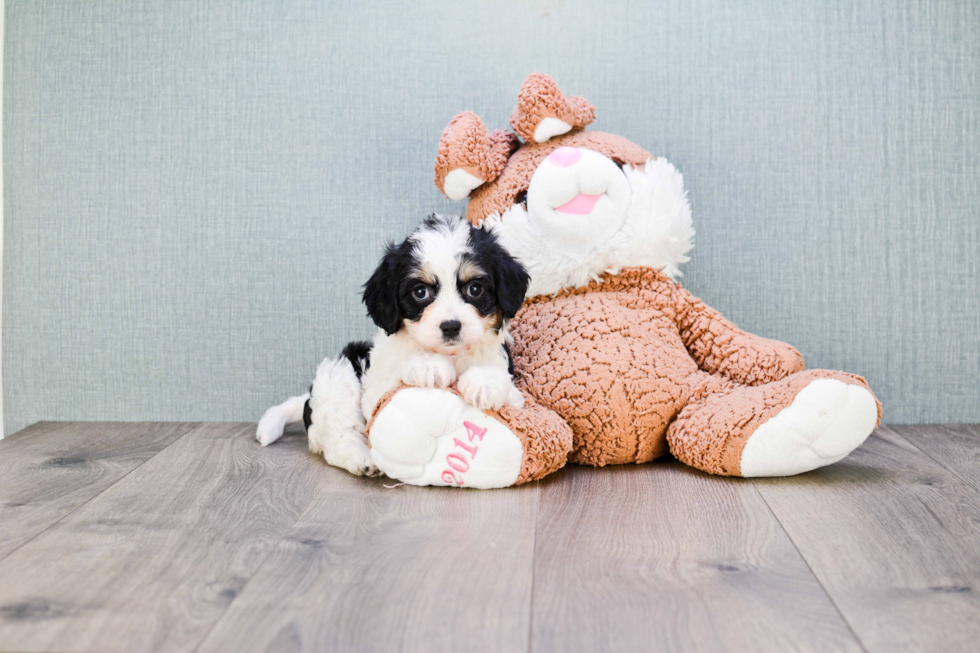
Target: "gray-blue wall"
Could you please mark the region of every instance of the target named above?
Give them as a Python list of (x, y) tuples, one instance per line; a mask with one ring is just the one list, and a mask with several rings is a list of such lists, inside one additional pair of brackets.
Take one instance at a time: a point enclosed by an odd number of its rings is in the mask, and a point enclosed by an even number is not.
[(566, 92), (585, 96), (597, 106), (596, 129), (622, 134), (675, 163), (687, 178), (698, 234), (685, 285), (748, 330), (796, 344), (812, 367), (842, 368), (866, 376), (882, 401), (886, 422), (980, 422), (980, 2), (677, 1), (660, 3), (438, 2), (339, 3), (220, 0), (83, 2), (7, 0), (4, 92), (5, 198), (3, 365), (7, 433), (40, 419), (253, 420), (271, 403), (304, 388), (320, 358), (370, 331), (356, 292), (376, 261), (384, 238), (401, 238), (425, 212), (463, 209), (442, 197), (432, 184), (432, 164), (440, 132), (455, 113), (472, 108), (493, 128), (505, 127), (523, 77), (536, 69), (553, 75)]

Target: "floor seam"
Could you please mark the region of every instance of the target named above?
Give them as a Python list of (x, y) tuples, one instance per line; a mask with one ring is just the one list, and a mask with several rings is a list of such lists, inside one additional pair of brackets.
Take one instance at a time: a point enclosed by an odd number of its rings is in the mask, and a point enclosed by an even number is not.
[(536, 489), (534, 526), (531, 565), (531, 587), (529, 601), (529, 617), (527, 649), (528, 653), (532, 653), (533, 649), (534, 600), (536, 575), (535, 574), (537, 558), (537, 539), (540, 514), (541, 500), (541, 494), (540, 479), (535, 482)]
[(198, 651), (209, 638), (214, 630), (222, 621), (236, 601), (244, 594), (247, 587), (263, 568), (282, 543), (293, 530), (320, 495), (328, 488), (328, 484), (313, 494), (310, 500), (297, 515), (296, 519), (283, 531), (283, 535), (276, 541), (262, 561), (243, 584), (238, 592), (197, 643), (193, 650)]
[(153, 459), (158, 455), (180, 441), (196, 428), (203, 424), (200, 422), (191, 422), (183, 433), (172, 441), (121, 476), (103, 489), (90, 497), (86, 500), (63, 515), (55, 521), (36, 533), (27, 540), (0, 558), (1, 563), (25, 546), (29, 544), (46, 532), (60, 523), (68, 517), (108, 491), (124, 479)]
[(788, 539), (807, 568), (813, 578), (836, 611), (860, 648), (867, 653), (868, 649), (855, 631), (847, 618), (831, 594), (819, 578), (811, 565), (802, 552), (790, 533), (785, 527), (765, 498), (764, 494), (757, 485), (752, 487), (763, 502), (767, 509)]
[(961, 482), (973, 488), (974, 483), (961, 475), (956, 469), (952, 468), (923, 449), (914, 442), (906, 437), (890, 426), (885, 426), (893, 436), (900, 438), (901, 440), (927, 458), (932, 461)]

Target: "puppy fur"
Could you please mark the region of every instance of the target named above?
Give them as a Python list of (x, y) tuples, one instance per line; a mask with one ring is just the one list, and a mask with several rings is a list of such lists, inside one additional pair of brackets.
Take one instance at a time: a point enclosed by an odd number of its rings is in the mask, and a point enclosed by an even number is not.
[(364, 435), (365, 421), (385, 394), (403, 384), (440, 389), (458, 381), (458, 389), (468, 403), (482, 409), (498, 409), (505, 404), (523, 406), (523, 399), (512, 383), (510, 358), (507, 346), (507, 323), (520, 309), (530, 280), (525, 269), (501, 247), (489, 229), (473, 227), (461, 217), (432, 214), (400, 245), (389, 244), (380, 263), (364, 287), (363, 298), (369, 315), (379, 328), (371, 342), (351, 342), (338, 358), (327, 358), (321, 363), (309, 393), (293, 398), (268, 410), (258, 425), (257, 438), (264, 447), (278, 439), (287, 423), (304, 421), (311, 451), (323, 455), (327, 462), (359, 475), (377, 475)]

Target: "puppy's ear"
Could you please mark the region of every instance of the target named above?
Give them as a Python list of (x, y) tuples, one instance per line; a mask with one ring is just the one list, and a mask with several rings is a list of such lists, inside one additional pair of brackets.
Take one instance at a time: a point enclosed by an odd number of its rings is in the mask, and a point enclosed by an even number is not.
[(500, 253), (495, 259), (493, 267), (498, 301), (505, 319), (512, 319), (521, 308), (528, 288), (530, 278), (525, 268), (505, 250), (498, 245)]
[(397, 271), (400, 255), (399, 248), (392, 244), (387, 244), (386, 252), (378, 266), (363, 288), (363, 300), (369, 315), (378, 327), (384, 330), (388, 335), (392, 335), (401, 329), (403, 321), (397, 290), (398, 278)]

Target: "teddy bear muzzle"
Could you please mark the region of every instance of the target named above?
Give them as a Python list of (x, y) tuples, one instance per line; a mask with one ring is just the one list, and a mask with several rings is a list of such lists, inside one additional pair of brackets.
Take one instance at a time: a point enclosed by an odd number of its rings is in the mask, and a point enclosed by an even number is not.
[(529, 219), (542, 234), (546, 234), (565, 249), (579, 250), (584, 246), (592, 247), (606, 241), (621, 229), (627, 217), (631, 195), (630, 185), (621, 169), (610, 159), (596, 152), (584, 148), (560, 147), (553, 152), (538, 165), (529, 184), (526, 200)]

